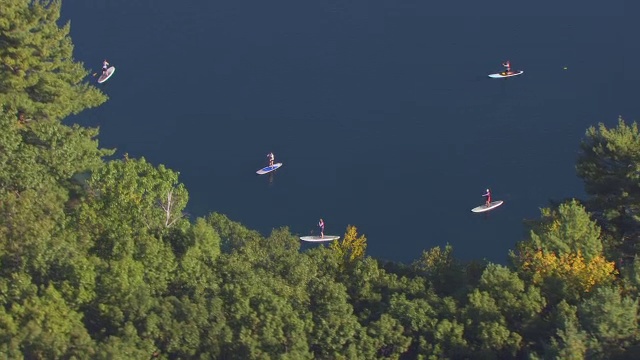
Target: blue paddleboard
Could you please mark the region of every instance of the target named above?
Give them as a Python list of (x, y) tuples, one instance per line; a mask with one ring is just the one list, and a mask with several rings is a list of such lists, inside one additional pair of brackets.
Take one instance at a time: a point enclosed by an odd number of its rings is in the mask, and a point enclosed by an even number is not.
[(280, 163), (273, 164), (275, 165), (265, 167), (255, 172), (258, 174), (263, 175), (261, 174), (266, 174), (276, 170), (277, 169), (279, 168), (284, 164)]

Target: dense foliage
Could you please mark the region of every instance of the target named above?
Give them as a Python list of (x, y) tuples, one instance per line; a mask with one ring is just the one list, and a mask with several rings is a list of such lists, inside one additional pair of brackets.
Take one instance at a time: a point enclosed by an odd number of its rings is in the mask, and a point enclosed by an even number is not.
[(74, 62), (72, 56), (73, 46), (69, 36), (70, 26), (58, 27), (57, 22), (60, 15), (60, 2), (43, 0), (28, 1), (24, 0), (3, 0), (0, 10), (0, 72), (0, 104), (11, 104), (22, 120), (43, 119), (60, 120), (71, 114), (76, 114), (89, 107), (98, 106), (106, 100), (105, 96), (95, 88), (82, 81), (88, 73), (81, 63)]
[(452, 247), (427, 249), (413, 264), (382, 263), (366, 255), (366, 237), (349, 225), (342, 241), (301, 252), (298, 238), (286, 228), (275, 229), (267, 238), (216, 212), (204, 218), (186, 219), (183, 214), (189, 195), (173, 170), (138, 159), (105, 160), (112, 152), (98, 148), (97, 130), (61, 124), (63, 117), (101, 103), (106, 97), (82, 79), (87, 71), (72, 59), (68, 25), (58, 27), (60, 2), (5, 0), (0, 8), (0, 235), (0, 354), (9, 359), (149, 359), (217, 358), (222, 359), (466, 359), (541, 358), (573, 359), (636, 358), (640, 350), (638, 326), (638, 297), (640, 293), (640, 260), (636, 260), (640, 218), (640, 134), (637, 126), (620, 120), (616, 128), (601, 126), (587, 130), (577, 167), (590, 196), (582, 202), (574, 200), (542, 210), (540, 219), (529, 221), (530, 235), (511, 252), (509, 266), (480, 262), (463, 263), (455, 259)]

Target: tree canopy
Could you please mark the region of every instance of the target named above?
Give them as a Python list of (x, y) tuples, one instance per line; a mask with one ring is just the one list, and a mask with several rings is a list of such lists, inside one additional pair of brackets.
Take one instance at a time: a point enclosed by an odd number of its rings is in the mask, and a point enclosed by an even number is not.
[[(98, 130), (60, 123), (65, 117), (106, 100), (98, 90), (81, 80), (87, 74), (81, 63), (73, 62), (69, 25), (57, 25), (61, 2), (6, 0), (0, 8), (0, 124), (0, 314), (0, 353), (10, 359), (212, 359), (576, 359), (635, 358), (640, 351), (638, 304), (640, 289), (640, 261), (637, 257), (637, 219), (640, 141), (636, 124), (628, 125), (621, 119), (612, 130), (603, 125), (587, 130), (577, 167), (590, 197), (567, 201), (542, 209), (540, 218), (528, 221), (529, 234), (511, 251), (509, 264), (457, 260), (452, 245), (427, 249), (411, 264), (384, 262), (367, 255), (367, 237), (350, 224), (340, 241), (302, 251), (297, 235), (284, 226), (264, 235), (218, 213), (191, 219), (185, 213), (189, 195), (177, 172), (141, 158), (110, 159), (114, 151), (98, 148)], [(27, 118), (15, 119), (18, 112)]]
[(612, 256), (616, 255), (628, 258), (633, 258), (640, 248), (640, 134), (637, 123), (628, 124), (620, 117), (616, 127), (608, 128), (602, 123), (595, 127), (591, 127), (587, 130), (585, 138), (582, 142), (580, 155), (577, 164), (578, 175), (584, 180), (586, 192), (591, 196), (588, 202), (589, 208), (611, 235), (609, 250), (616, 252)]
[(89, 74), (81, 63), (75, 62), (73, 58), (73, 45), (69, 35), (70, 23), (60, 27), (57, 23), (60, 16), (61, 2), (48, 0), (27, 1), (23, 0), (4, 0), (0, 12), (0, 88), (0, 104), (17, 112), (22, 120), (39, 120), (43, 119), (60, 120), (71, 114), (77, 114), (86, 108), (98, 106), (107, 99), (98, 89), (82, 81)]

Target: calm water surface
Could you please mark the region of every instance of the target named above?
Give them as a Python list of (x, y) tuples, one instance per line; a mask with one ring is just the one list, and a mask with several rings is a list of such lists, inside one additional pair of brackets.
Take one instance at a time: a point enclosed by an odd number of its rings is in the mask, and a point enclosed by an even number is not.
[[(620, 114), (629, 120), (638, 120), (638, 74), (629, 70), (640, 61), (640, 51), (621, 0), (597, 1), (538, 2), (525, 5), (508, 3), (514, 16), (504, 16), (505, 2), (460, 1), (432, 4), (422, 1), (212, 1), (122, 0), (85, 2), (68, 0), (63, 3), (63, 18), (70, 19), (76, 58), (95, 70), (105, 57), (119, 70), (103, 87), (110, 101), (71, 120), (101, 128), (101, 145), (178, 170), (192, 197), (188, 209), (194, 218), (216, 210), (267, 235), (272, 228), (287, 225), (296, 233), (308, 235), (323, 216), (329, 233), (342, 234), (347, 224), (354, 224), (368, 237), (368, 253), (377, 257), (408, 262), (417, 258), (422, 250), (450, 242), (461, 259), (482, 258), (503, 262), (509, 249), (524, 236), (523, 219), (536, 217), (549, 200), (583, 195), (582, 185), (573, 170), (579, 143), (587, 127), (601, 121), (613, 125)], [(506, 204), (487, 216), (472, 214), (469, 209), (480, 204), (486, 186)], [(518, 78), (496, 80), (487, 78), (506, 58), (525, 73)], [(255, 175), (255, 170), (265, 165), (269, 150), (285, 165), (272, 177)]]

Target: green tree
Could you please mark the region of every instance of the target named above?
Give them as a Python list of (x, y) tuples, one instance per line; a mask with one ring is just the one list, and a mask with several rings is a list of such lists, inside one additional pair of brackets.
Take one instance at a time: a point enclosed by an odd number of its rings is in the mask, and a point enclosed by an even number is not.
[(434, 293), (429, 293), (424, 296), (409, 299), (403, 292), (392, 295), (390, 302), (389, 314), (400, 321), (404, 330), (403, 334), (411, 338), (412, 342), (409, 353), (412, 358), (426, 358), (463, 357), (467, 352), (464, 336), (464, 327), (455, 318), (456, 313), (455, 302), (450, 298), (440, 299)]
[(348, 272), (340, 272), (336, 280), (343, 283), (346, 287), (352, 306), (361, 323), (372, 321), (377, 318), (386, 311), (390, 297), (392, 292), (389, 288), (396, 285), (394, 276), (389, 276), (378, 264), (374, 259), (368, 257), (350, 267)]
[(515, 273), (500, 265), (490, 264), (485, 270), (480, 280), (479, 287), (469, 294), (468, 303), (463, 312), (465, 322), (466, 338), (470, 345), (472, 351), (480, 357), (487, 358), (496, 358), (513, 357), (521, 351), (523, 346), (523, 336), (536, 332), (536, 322), (542, 310), (546, 304), (538, 288), (526, 285)]
[(299, 359), (312, 359), (306, 340), (306, 324), (296, 311), (295, 300), (290, 299), (285, 295), (294, 293), (294, 289), (277, 275), (251, 268), (241, 254), (221, 255), (219, 265), (221, 282), (219, 296), (223, 302), (223, 313), (227, 314), (225, 321), (231, 332), (228, 342), (221, 344), (220, 358), (233, 359), (269, 359), (274, 358)]
[(0, 138), (0, 186), (0, 253), (5, 273), (24, 271), (31, 275), (35, 283), (46, 285), (53, 282), (67, 300), (77, 304), (85, 303), (93, 297), (93, 262), (86, 252), (94, 243), (78, 237), (68, 213), (71, 207), (79, 201), (81, 190), (73, 179), (75, 174), (101, 167), (101, 156), (109, 153), (98, 149), (97, 143), (93, 138), (98, 132), (77, 127), (68, 127), (54, 121), (45, 120), (22, 127), (4, 111), (0, 111), (0, 124), (4, 128)]
[(636, 297), (640, 297), (640, 258), (635, 257), (630, 264), (626, 264), (621, 270), (621, 274), (622, 286), (626, 293)]
[(567, 302), (563, 301), (556, 306), (552, 315), (552, 322), (556, 330), (555, 334), (545, 346), (544, 358), (563, 360), (563, 359), (574, 360), (585, 359), (589, 349), (593, 345), (588, 334), (581, 328), (577, 315), (577, 307), (569, 305)]
[(98, 134), (98, 129), (86, 128), (77, 125), (67, 126), (55, 121), (44, 120), (26, 126), (22, 132), (23, 140), (26, 148), (24, 151), (32, 154), (34, 162), (49, 176), (64, 185), (75, 175), (96, 170), (103, 165), (103, 157), (112, 155), (115, 151), (99, 148), (96, 138)]
[(422, 256), (411, 265), (414, 272), (427, 278), (434, 287), (438, 294), (444, 296), (448, 296), (465, 290), (466, 276), (464, 267), (453, 255), (453, 247), (448, 244), (443, 248), (437, 247), (423, 251)]
[(489, 294), (496, 304), (501, 310), (510, 328), (520, 333), (524, 333), (530, 328), (535, 325), (535, 321), (539, 318), (540, 313), (546, 305), (546, 301), (542, 295), (539, 288), (530, 284), (526, 284), (516, 273), (501, 265), (490, 264), (485, 270), (480, 281), (478, 290)]
[(138, 335), (136, 328), (129, 321), (122, 327), (120, 336), (111, 335), (98, 344), (96, 353), (94, 358), (99, 360), (126, 359), (145, 359), (158, 356), (159, 352), (153, 342), (149, 340), (142, 340)]
[(233, 221), (223, 214), (213, 213), (207, 217), (207, 222), (212, 225), (221, 238), (221, 247), (223, 251), (228, 252), (241, 248), (249, 241), (258, 241), (262, 239), (262, 237), (257, 231), (249, 230), (241, 224)]
[(598, 341), (602, 347), (605, 354), (616, 354), (623, 353), (625, 349), (638, 340), (636, 335), (638, 328), (638, 304), (637, 299), (621, 295), (620, 290), (613, 287), (600, 287), (594, 291), (594, 295), (586, 299), (578, 306), (579, 319), (585, 330), (592, 334)]
[(173, 296), (169, 296), (161, 299), (154, 311), (144, 318), (144, 332), (147, 337), (154, 340), (154, 342), (158, 347), (158, 354), (167, 354), (173, 358), (192, 358), (200, 352), (200, 340), (209, 319), (204, 301), (193, 302), (189, 299), (185, 297), (179, 299)]
[(220, 238), (213, 228), (204, 219), (200, 218), (188, 229), (186, 236), (188, 243), (184, 244), (185, 248), (183, 255), (179, 257), (179, 267), (174, 278), (173, 294), (180, 294), (201, 295), (208, 290), (209, 286), (215, 283), (217, 279), (215, 272), (216, 260), (220, 254)]
[(588, 206), (595, 212), (607, 231), (613, 234), (612, 239), (623, 239), (610, 245), (614, 247), (619, 247), (623, 254), (632, 256), (640, 250), (640, 133), (635, 122), (629, 125), (620, 117), (617, 126), (613, 128), (607, 128), (602, 122), (596, 127), (591, 127), (587, 130), (585, 139), (581, 142), (581, 150), (577, 164), (578, 175), (583, 179), (586, 192), (592, 196)]
[(465, 336), (470, 348), (477, 358), (484, 358), (488, 359), (504, 357), (515, 357), (522, 344), (522, 336), (509, 330), (501, 310), (488, 293), (476, 290), (469, 295), (469, 304), (465, 307), (463, 315), (465, 322)]
[(85, 109), (98, 106), (107, 99), (99, 90), (83, 81), (88, 73), (81, 64), (73, 61), (73, 45), (69, 36), (70, 24), (60, 27), (56, 24), (60, 17), (61, 2), (45, 0), (26, 1), (20, 0), (4, 0), (0, 12), (0, 78), (0, 104), (17, 111), (24, 120), (39, 119), (61, 120), (71, 114), (76, 114)]
[(27, 272), (36, 284), (41, 285), (55, 284), (58, 290), (70, 304), (85, 304), (94, 297), (95, 259), (88, 255), (88, 250), (93, 244), (79, 239), (74, 231), (66, 226), (68, 220), (65, 215), (63, 205), (65, 198), (58, 188), (43, 187), (40, 191), (26, 190), (19, 194), (14, 192), (6, 194), (0, 200), (0, 260), (3, 265), (1, 274), (8, 275), (15, 272)]
[(400, 359), (402, 355), (408, 351), (411, 343), (411, 338), (404, 335), (402, 326), (398, 320), (387, 314), (382, 314), (379, 319), (370, 323), (367, 327), (367, 331), (371, 344), (364, 350), (374, 350), (374, 353), (364, 353), (362, 358), (369, 359), (377, 358)]
[(80, 215), (79, 222), (83, 225), (90, 225), (86, 228), (93, 233), (93, 238), (103, 238), (97, 245), (102, 257), (116, 256), (134, 253), (133, 242), (119, 243), (118, 239), (124, 239), (145, 233), (161, 236), (168, 233), (169, 229), (183, 221), (183, 211), (188, 200), (188, 194), (183, 184), (178, 181), (178, 173), (166, 168), (162, 165), (155, 167), (142, 158), (138, 160), (123, 160), (111, 161), (93, 173), (88, 181), (89, 197), (84, 203)]
[(20, 271), (24, 271), (33, 274), (40, 278), (45, 277), (60, 245), (60, 238), (54, 235), (59, 229), (59, 224), (64, 223), (64, 215), (61, 204), (64, 200), (63, 195), (53, 189), (44, 187), (41, 191), (27, 190), (20, 193), (9, 193), (4, 196), (0, 205), (0, 237), (4, 241), (0, 241), (0, 253), (3, 259), (3, 271), (8, 273)]
[(16, 358), (42, 359), (49, 358), (81, 358), (92, 355), (95, 351), (93, 343), (82, 322), (82, 315), (69, 307), (56, 289), (52, 285), (38, 290), (36, 286), (32, 284), (29, 277), (24, 274), (14, 274), (9, 278), (0, 282), (0, 286), (6, 295), (2, 297), (0, 309), (0, 349), (5, 356)]
[(542, 250), (560, 255), (581, 253), (587, 261), (602, 254), (603, 248), (601, 240), (601, 231), (599, 227), (590, 217), (583, 206), (575, 200), (558, 205), (557, 209), (542, 208), (541, 213), (541, 219), (531, 222), (530, 240), (519, 245), (521, 250)]
[(13, 192), (19, 194), (24, 191), (30, 189), (37, 191), (59, 192), (64, 201), (69, 201), (65, 205), (70, 208), (73, 202), (77, 203), (83, 191), (78, 175), (92, 171), (102, 166), (102, 157), (110, 155), (113, 151), (98, 148), (98, 143), (95, 139), (98, 133), (97, 129), (88, 129), (76, 125), (69, 127), (56, 121), (44, 120), (26, 125), (19, 125), (6, 111), (0, 110), (0, 125), (3, 129), (0, 140), (0, 189), (6, 192)]
[(464, 325), (457, 320), (443, 319), (437, 324), (434, 335), (433, 355), (428, 358), (432, 359), (436, 358), (443, 358), (447, 357), (452, 358), (463, 358), (471, 353), (468, 348), (468, 344), (464, 337)]
[[(88, 310), (91, 314), (88, 321), (89, 327), (94, 331), (100, 331), (102, 339), (111, 336), (121, 337), (123, 327), (130, 321), (142, 335), (144, 328), (144, 319), (162, 307), (162, 296), (175, 281), (174, 272), (178, 266), (172, 244), (171, 231), (177, 227), (188, 226), (181, 214), (187, 200), (187, 193), (183, 185), (178, 182), (178, 174), (161, 166), (155, 167), (141, 159), (112, 161), (92, 173), (87, 185), (89, 195), (85, 198), (75, 214), (74, 224), (80, 238), (92, 243), (89, 253), (96, 258), (95, 297)], [(148, 334), (139, 338), (147, 340)]]
[(346, 289), (343, 285), (335, 282), (329, 278), (324, 276), (310, 280), (308, 285), (309, 299), (309, 310), (312, 320), (308, 337), (309, 347), (313, 352), (314, 358), (331, 359), (342, 359), (353, 358), (359, 351), (357, 336), (361, 331), (361, 327), (353, 313), (353, 309), (348, 301)]

